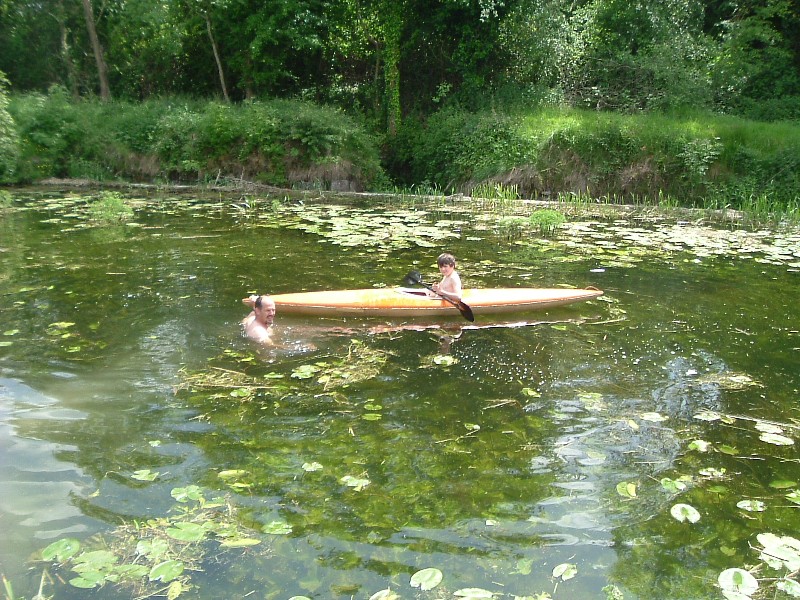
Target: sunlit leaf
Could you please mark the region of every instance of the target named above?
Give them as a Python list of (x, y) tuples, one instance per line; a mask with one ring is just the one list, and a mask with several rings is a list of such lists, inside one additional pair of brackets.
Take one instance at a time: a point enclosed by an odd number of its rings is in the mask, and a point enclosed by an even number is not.
[(724, 444), (717, 447), (718, 451), (724, 454), (734, 456), (739, 453), (738, 448)]
[(149, 570), (148, 566), (136, 564), (123, 564), (114, 567), (113, 572), (115, 575), (119, 575), (124, 578), (131, 579), (139, 579), (148, 575)]
[(356, 491), (361, 491), (365, 488), (370, 485), (371, 481), (365, 478), (360, 478), (354, 477), (350, 475), (346, 475), (340, 479), (341, 483), (342, 483), (352, 488)]
[(154, 581), (159, 580), (165, 583), (169, 582), (178, 577), (184, 572), (184, 565), (181, 561), (173, 560), (167, 560), (156, 565), (152, 568), (149, 574), (149, 580)]
[(79, 551), (81, 546), (79, 540), (72, 538), (63, 538), (48, 545), (42, 552), (42, 560), (49, 561), (55, 559), (60, 562), (64, 561), (75, 555)]
[(197, 485), (192, 485), (180, 488), (175, 488), (171, 491), (171, 495), (176, 501), (184, 503), (191, 499), (192, 500), (200, 500), (202, 497), (202, 491)]
[(167, 600), (176, 600), (184, 590), (182, 582), (179, 580), (175, 580), (170, 583), (167, 592)]
[(138, 542), (136, 546), (136, 553), (144, 556), (153, 561), (157, 560), (169, 551), (169, 543), (163, 539), (156, 538), (154, 539), (145, 539)]
[(778, 581), (776, 585), (778, 589), (793, 597), (800, 597), (800, 583), (792, 579), (785, 578)]
[(694, 415), (694, 418), (699, 420), (706, 421), (715, 421), (721, 419), (721, 415), (715, 411), (704, 410)]
[(662, 422), (668, 420), (668, 417), (662, 415), (656, 412), (647, 412), (640, 415), (640, 419), (651, 422)]
[(433, 360), (434, 364), (444, 366), (450, 366), (456, 364), (459, 360), (451, 355), (434, 355)]
[(307, 472), (312, 472), (321, 470), (325, 467), (317, 462), (308, 463), (307, 462), (302, 464), (302, 469)]
[(375, 593), (371, 596), (370, 596), (369, 600), (399, 600), (400, 596), (388, 588)]
[(136, 470), (131, 476), (134, 479), (142, 481), (153, 481), (161, 474), (157, 472), (153, 472), (148, 469)]
[(758, 582), (752, 574), (740, 568), (731, 568), (723, 571), (718, 577), (718, 583), (723, 592), (731, 592), (743, 594), (747, 596), (751, 595), (758, 590), (759, 585)]
[(685, 482), (679, 479), (675, 480), (665, 477), (660, 480), (661, 486), (667, 491), (671, 493), (677, 493), (686, 489), (687, 486)]
[(248, 472), (244, 470), (238, 469), (233, 469), (229, 470), (225, 470), (221, 471), (216, 475), (221, 479), (226, 480), (235, 479), (243, 476), (248, 474)]
[(577, 573), (577, 566), (572, 563), (562, 563), (553, 568), (552, 574), (554, 578), (560, 578), (565, 581), (570, 579), (574, 577)]
[(102, 584), (105, 579), (105, 574), (101, 572), (93, 571), (82, 573), (80, 576), (69, 580), (71, 586), (83, 589), (90, 589)]
[(727, 471), (724, 467), (719, 469), (712, 467), (706, 467), (698, 471), (699, 474), (710, 479), (719, 479), (724, 478), (726, 471)]
[(758, 437), (763, 441), (775, 445), (781, 446), (794, 444), (794, 440), (786, 436), (774, 433), (763, 433)]
[(786, 489), (791, 488), (797, 486), (797, 482), (792, 480), (775, 480), (771, 482), (770, 481), (769, 486), (775, 489)]
[(616, 487), (616, 490), (619, 495), (626, 498), (632, 498), (636, 497), (636, 485), (633, 483), (623, 481), (618, 483)]
[(224, 547), (231, 548), (237, 548), (254, 546), (260, 544), (261, 540), (253, 538), (238, 538), (234, 539), (226, 539), (219, 544)]
[(73, 559), (74, 564), (73, 569), (78, 572), (83, 573), (87, 571), (101, 570), (109, 569), (118, 562), (118, 557), (110, 551), (104, 550), (97, 550), (95, 551), (85, 552)]
[(690, 504), (674, 504), (670, 510), (670, 514), (677, 520), (680, 522), (684, 522), (695, 523), (700, 520), (701, 516), (699, 512), (693, 507)]
[(287, 535), (292, 533), (292, 528), (289, 524), (284, 521), (277, 521), (277, 520), (266, 524), (261, 528), (264, 533), (275, 535)]
[(689, 444), (688, 447), (690, 450), (694, 450), (700, 452), (707, 452), (710, 446), (710, 443), (704, 440), (695, 440)]
[(166, 529), (166, 534), (177, 541), (192, 542), (198, 541), (204, 538), (207, 532), (206, 528), (196, 523), (188, 522), (176, 522), (174, 526)]
[(465, 598), (472, 600), (475, 599), (479, 599), (494, 598), (494, 594), (487, 590), (480, 588), (463, 588), (453, 592), (454, 596)]
[(443, 579), (443, 574), (439, 569), (433, 568), (427, 568), (416, 572), (410, 579), (410, 583), (411, 587), (418, 588), (423, 591), (427, 591), (435, 588), (440, 584)]
[(763, 512), (766, 507), (763, 501), (750, 499), (738, 502), (736, 506), (741, 509), (745, 510), (749, 512)]
[(762, 421), (758, 421), (755, 425), (755, 429), (761, 432), (765, 433), (782, 434), (784, 429), (774, 424)]
[(800, 490), (795, 490), (785, 496), (787, 499), (796, 504), (800, 505)]
[(382, 415), (377, 413), (367, 413), (363, 415), (362, 414), (362, 419), (368, 421), (377, 421), (382, 419)]

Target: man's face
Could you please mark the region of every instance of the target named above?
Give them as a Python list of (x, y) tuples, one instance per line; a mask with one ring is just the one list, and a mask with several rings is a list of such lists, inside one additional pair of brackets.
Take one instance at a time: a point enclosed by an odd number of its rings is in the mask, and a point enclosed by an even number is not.
[(273, 322), (276, 311), (276, 307), (273, 299), (263, 298), (261, 300), (261, 306), (254, 309), (258, 317), (260, 322), (264, 323), (266, 326), (270, 326)]

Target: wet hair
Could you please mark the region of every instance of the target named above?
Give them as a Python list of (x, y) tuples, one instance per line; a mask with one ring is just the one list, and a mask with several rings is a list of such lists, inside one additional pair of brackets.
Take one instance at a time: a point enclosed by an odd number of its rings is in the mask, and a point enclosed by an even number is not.
[(264, 297), (268, 297), (268, 295), (263, 295), (259, 294), (255, 302), (254, 303), (254, 307), (260, 309), (262, 308), (262, 302)]
[(456, 263), (455, 258), (452, 254), (446, 253), (441, 253), (437, 258), (437, 266), (450, 265), (455, 266)]

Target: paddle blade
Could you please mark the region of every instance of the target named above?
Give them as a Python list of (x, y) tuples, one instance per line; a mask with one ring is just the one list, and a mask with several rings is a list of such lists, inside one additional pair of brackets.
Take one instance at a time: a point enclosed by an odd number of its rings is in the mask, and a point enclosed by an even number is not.
[(411, 270), (405, 277), (403, 282), (407, 285), (414, 285), (422, 283), (422, 278), (420, 272), (415, 270)]
[(460, 301), (454, 304), (458, 309), (463, 317), (469, 321), (473, 323), (475, 319), (471, 309), (468, 305)]

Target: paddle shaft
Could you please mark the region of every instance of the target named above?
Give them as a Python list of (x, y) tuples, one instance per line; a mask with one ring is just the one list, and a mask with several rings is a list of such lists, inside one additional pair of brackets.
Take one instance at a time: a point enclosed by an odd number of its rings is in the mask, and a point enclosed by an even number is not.
[(456, 307), (462, 315), (465, 318), (470, 321), (474, 321), (474, 316), (470, 307), (460, 300), (454, 300), (444, 295), (437, 292), (431, 285), (426, 283), (419, 278), (413, 278), (418, 283), (442, 299)]

